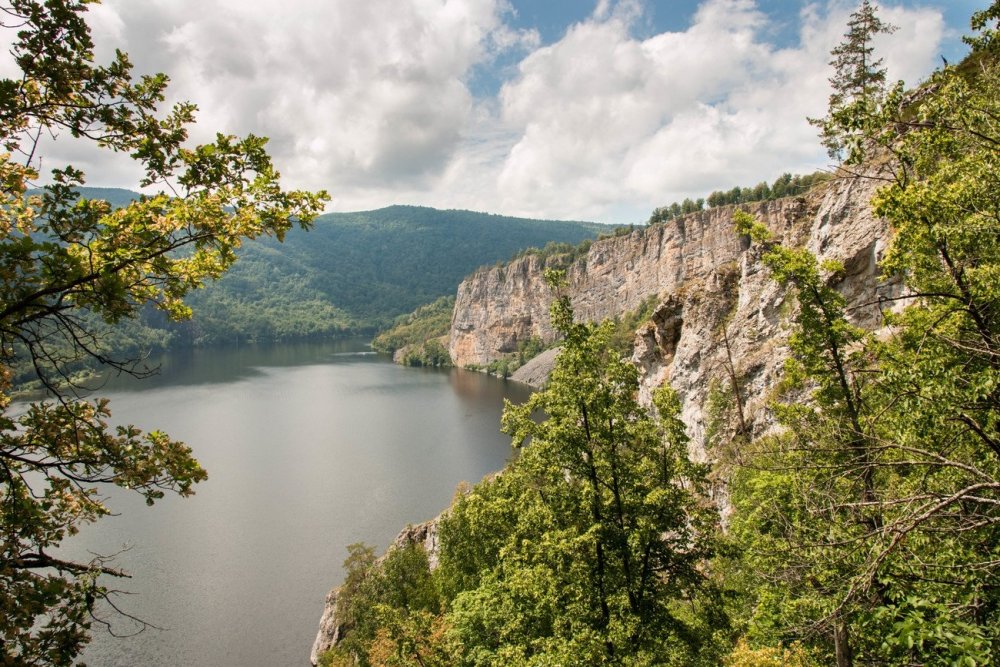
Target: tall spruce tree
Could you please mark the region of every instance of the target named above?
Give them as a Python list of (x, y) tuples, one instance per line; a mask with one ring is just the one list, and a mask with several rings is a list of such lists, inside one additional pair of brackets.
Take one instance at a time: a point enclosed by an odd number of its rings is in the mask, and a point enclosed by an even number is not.
[(869, 132), (865, 121), (873, 116), (885, 97), (886, 81), (886, 70), (883, 66), (883, 59), (875, 57), (874, 40), (878, 34), (891, 34), (897, 27), (884, 22), (878, 17), (876, 8), (867, 0), (863, 0), (850, 18), (843, 42), (833, 49), (830, 64), (836, 72), (829, 80), (833, 88), (829, 101), (828, 116), (809, 121), (820, 129), (821, 140), (831, 158), (855, 164), (860, 158), (859, 144)]

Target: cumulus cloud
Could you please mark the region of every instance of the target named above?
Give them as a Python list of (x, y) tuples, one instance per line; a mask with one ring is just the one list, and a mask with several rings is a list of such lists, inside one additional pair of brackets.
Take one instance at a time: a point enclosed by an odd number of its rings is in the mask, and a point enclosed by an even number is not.
[[(513, 29), (505, 20), (511, 10), (504, 0), (425, 0), (401, 3), (396, 0), (298, 0), (294, 2), (215, 0), (147, 0), (141, 3), (107, 0), (89, 13), (99, 61), (109, 59), (115, 47), (128, 51), (139, 73), (165, 71), (171, 76), (171, 100), (190, 99), (200, 107), (193, 140), (210, 140), (216, 131), (269, 136), (269, 147), (287, 181), (297, 186), (338, 190), (426, 189), (446, 169), (473, 118), (474, 100), (465, 82), (473, 67), (507, 53), (535, 48), (539, 40), (537, 31)], [(86, 152), (60, 140), (54, 159)], [(113, 179), (129, 168), (117, 169), (108, 163)]]
[(291, 180), (307, 186), (359, 187), (426, 183), (445, 168), (471, 116), (473, 101), (464, 81), (469, 70), (493, 50), (521, 46), (521, 36), (503, 25), (503, 7), (494, 0), (399, 2), (392, 0), (369, 0), (352, 2), (300, 1), (295, 3), (173, 0), (154, 4), (121, 2), (111, 4), (127, 26), (139, 27), (135, 35), (126, 34), (130, 51), (147, 51), (146, 44), (156, 44), (151, 66), (170, 72), (182, 94), (198, 99), (203, 127), (238, 133), (251, 131), (271, 137), (271, 149)]
[[(775, 18), (764, 12), (768, 4), (751, 0), (703, 0), (685, 30), (650, 35), (644, 0), (594, 0), (594, 11), (555, 42), (542, 46), (538, 31), (517, 26), (508, 0), (294, 0), (212, 0), (107, 0), (89, 11), (100, 61), (108, 59), (116, 46), (130, 53), (138, 73), (170, 73), (172, 100), (188, 99), (200, 106), (194, 140), (209, 140), (216, 132), (265, 135), (287, 186), (330, 189), (337, 210), (353, 210), (397, 203), (419, 203), (536, 216), (637, 222), (656, 206), (719, 189), (773, 179), (784, 171), (808, 172), (827, 163), (807, 116), (823, 116), (829, 91), (829, 51), (841, 39), (853, 2), (834, 0), (805, 4), (796, 18), (799, 39), (780, 47), (774, 44)], [(940, 10), (893, 5), (882, 8), (882, 18), (900, 27), (895, 34), (878, 38), (891, 77), (914, 83), (933, 68), (946, 29)], [(87, 147), (61, 140), (48, 151), (49, 167), (70, 160), (85, 167), (95, 184), (133, 186), (140, 175), (127, 161), (110, 160)], [(469, 83), (484, 67), (504, 81), (497, 94), (474, 92)]]
[[(662, 33), (640, 41), (632, 36), (631, 23), (604, 1), (589, 21), (572, 27), (560, 42), (537, 51), (523, 60), (517, 78), (504, 87), (501, 97), (504, 119), (517, 137), (501, 169), (497, 184), (504, 206), (548, 214), (602, 217), (628, 203), (636, 214), (687, 196), (704, 196), (708, 191), (774, 178), (784, 171), (809, 171), (825, 163), (823, 153), (806, 116), (823, 116), (828, 95), (829, 51), (841, 38), (850, 9), (843, 3), (807, 6), (801, 15), (800, 44), (784, 49), (767, 42), (768, 19), (752, 0), (708, 0), (702, 3), (687, 31)], [(884, 17), (901, 28), (896, 34), (879, 38), (878, 49), (884, 54), (890, 77), (914, 81), (930, 70), (945, 28), (939, 11), (886, 8)]]

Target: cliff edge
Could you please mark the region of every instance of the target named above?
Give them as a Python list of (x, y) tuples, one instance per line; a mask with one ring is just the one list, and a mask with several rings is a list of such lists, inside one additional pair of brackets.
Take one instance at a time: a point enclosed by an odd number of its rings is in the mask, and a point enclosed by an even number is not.
[[(594, 242), (586, 255), (567, 267), (568, 292), (577, 318), (593, 321), (614, 318), (637, 308), (652, 295), (660, 301), (651, 320), (637, 331), (634, 358), (642, 378), (642, 397), (647, 403), (653, 389), (668, 381), (679, 393), (692, 442), (692, 455), (701, 460), (711, 459), (706, 440), (705, 403), (712, 381), (723, 381), (730, 367), (740, 379), (747, 420), (756, 428), (764, 428), (761, 408), (788, 354), (787, 339), (795, 306), (782, 287), (773, 282), (759, 260), (759, 250), (737, 234), (731, 219), (735, 206), (722, 206)], [(847, 298), (850, 317), (865, 328), (881, 327), (881, 298), (895, 294), (897, 281), (881, 281), (878, 265), (890, 234), (885, 222), (873, 216), (869, 203), (880, 181), (870, 177), (833, 178), (803, 196), (740, 206), (757, 216), (785, 244), (807, 247), (822, 260), (837, 260), (845, 266), (835, 285)], [(552, 295), (543, 278), (547, 260), (528, 255), (503, 266), (480, 270), (463, 281), (458, 288), (448, 349), (455, 366), (486, 366), (535, 336), (550, 345), (557, 337), (548, 320)], [(545, 380), (532, 375), (531, 382), (537, 385)]]
[[(577, 318), (593, 321), (621, 316), (655, 295), (659, 301), (650, 320), (636, 332), (633, 360), (640, 372), (640, 398), (648, 404), (654, 389), (669, 382), (682, 400), (682, 418), (689, 430), (692, 457), (707, 462), (715, 459), (708, 427), (709, 395), (713, 388), (737, 378), (746, 426), (757, 433), (770, 427), (764, 406), (790, 352), (787, 343), (796, 306), (786, 289), (774, 282), (760, 260), (760, 249), (736, 233), (732, 220), (733, 205), (703, 211), (593, 243), (588, 253), (567, 269), (568, 291)], [(847, 298), (849, 315), (857, 325), (872, 329), (882, 326), (881, 310), (901, 289), (896, 279), (882, 280), (878, 267), (890, 234), (887, 224), (871, 214), (870, 200), (880, 181), (873, 178), (838, 178), (821, 185), (805, 196), (741, 206), (757, 216), (784, 244), (807, 247), (822, 260), (838, 260), (844, 268), (829, 280)], [(485, 365), (519, 349), (519, 345), (535, 336), (550, 345), (557, 338), (548, 320), (552, 295), (544, 280), (544, 269), (556, 259), (528, 255), (503, 266), (479, 270), (460, 284), (452, 317), (449, 352), (456, 366)], [(341, 629), (336, 618), (337, 588), (329, 596), (311, 658), (314, 665), (321, 653), (337, 643)], [(394, 544), (420, 543), (428, 550), (433, 567), (437, 548), (436, 520), (404, 530)], [(514, 379), (541, 387), (558, 351), (552, 348), (519, 370)], [(725, 486), (721, 481), (715, 491), (725, 516)]]

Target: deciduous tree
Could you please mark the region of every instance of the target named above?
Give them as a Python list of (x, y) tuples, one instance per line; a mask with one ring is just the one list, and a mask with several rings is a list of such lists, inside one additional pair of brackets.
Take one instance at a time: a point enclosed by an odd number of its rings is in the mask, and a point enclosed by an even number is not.
[[(21, 74), (0, 81), (0, 193), (0, 539), (0, 651), (6, 664), (70, 664), (88, 640), (92, 622), (108, 622), (98, 615), (102, 598), (114, 608), (100, 575), (124, 575), (107, 561), (73, 562), (56, 555), (62, 540), (108, 512), (101, 486), (114, 485), (141, 493), (150, 505), (168, 490), (187, 496), (206, 475), (186, 446), (157, 431), (143, 433), (132, 427), (111, 427), (107, 400), (80, 400), (66, 364), (86, 356), (128, 372), (136, 368), (125, 360), (113, 359), (104, 351), (94, 321), (113, 324), (152, 304), (175, 320), (190, 314), (183, 297), (230, 266), (243, 239), (266, 235), (281, 237), (295, 224), (305, 227), (321, 210), (326, 194), (282, 190), (262, 138), (218, 135), (213, 144), (189, 147), (186, 128), (194, 119), (195, 106), (185, 102), (161, 112), (168, 78), (161, 73), (134, 78), (128, 57), (119, 51), (109, 65), (96, 65), (85, 16), (88, 0), (12, 0), (0, 6), (2, 28), (16, 34), (10, 51)], [(145, 170), (140, 185), (153, 193), (115, 211), (105, 201), (80, 200), (75, 189), (85, 183), (85, 174), (69, 165), (52, 170), (44, 187), (38, 189), (43, 142), (68, 138), (91, 142), (111, 153), (127, 154)], [(11, 409), (8, 367), (18, 361), (30, 363), (54, 400)]]
[[(442, 525), (442, 570), (458, 592), (449, 616), (472, 664), (652, 664), (672, 659), (688, 664), (712, 663), (712, 653), (699, 624), (715, 608), (709, 576), (704, 568), (713, 546), (717, 516), (704, 497), (704, 467), (690, 462), (677, 397), (667, 388), (658, 393), (656, 419), (637, 401), (637, 370), (609, 344), (613, 326), (574, 322), (568, 297), (560, 294), (551, 310), (553, 324), (565, 339), (547, 387), (520, 406), (507, 405), (503, 427), (523, 449), (517, 461), (498, 479), (459, 501)], [(452, 550), (479, 567), (470, 572), (452, 557)]]
[(987, 38), (963, 65), (939, 70), (892, 124), (873, 116), (865, 141), (887, 159), (888, 184), (873, 198), (873, 212), (888, 219), (894, 232), (881, 269), (903, 283), (899, 312), (885, 311), (885, 328), (877, 338), (848, 324), (844, 300), (838, 292), (839, 266), (818, 264), (808, 252), (782, 247), (744, 213), (736, 217), (739, 229), (753, 238), (776, 279), (795, 288), (800, 308), (791, 345), (794, 356), (790, 376), (807, 395), (775, 408), (787, 432), (767, 440), (733, 485), (734, 533), (747, 545), (748, 560), (762, 583), (753, 625), (764, 643), (800, 637), (826, 649), (839, 665), (866, 663), (984, 666), (997, 660), (1000, 566), (1000, 240), (1000, 75)]

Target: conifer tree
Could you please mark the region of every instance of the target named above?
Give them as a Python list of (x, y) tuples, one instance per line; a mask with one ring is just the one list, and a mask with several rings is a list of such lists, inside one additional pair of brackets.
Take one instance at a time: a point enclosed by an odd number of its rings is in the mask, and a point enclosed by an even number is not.
[(829, 80), (833, 88), (829, 101), (828, 115), (824, 118), (808, 120), (820, 129), (821, 140), (831, 158), (853, 163), (860, 159), (859, 144), (868, 133), (865, 120), (871, 118), (885, 97), (886, 73), (882, 59), (875, 56), (873, 41), (878, 34), (892, 34), (898, 27), (884, 22), (878, 17), (876, 8), (867, 0), (862, 0), (860, 6), (851, 15), (843, 41), (830, 52), (833, 58), (829, 63), (836, 71)]

